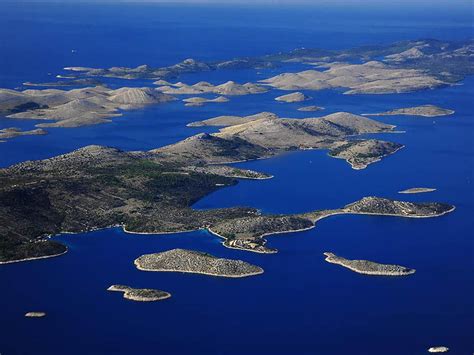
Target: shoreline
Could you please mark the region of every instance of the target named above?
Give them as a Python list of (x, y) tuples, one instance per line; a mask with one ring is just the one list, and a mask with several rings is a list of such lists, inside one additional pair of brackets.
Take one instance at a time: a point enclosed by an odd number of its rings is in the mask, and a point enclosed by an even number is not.
[(222, 275), (205, 272), (198, 272), (181, 270), (173, 269), (155, 269), (157, 270), (149, 269), (145, 269), (141, 267), (135, 262), (134, 261), (135, 268), (141, 271), (152, 272), (171, 272), (180, 273), (193, 274), (210, 276), (226, 278), (241, 278), (260, 275), (264, 273), (264, 271), (261, 267), (262, 272), (248, 273), (240, 275)]
[(64, 245), (66, 248), (67, 249), (63, 252), (56, 254), (48, 255), (44, 256), (34, 257), (27, 258), (14, 260), (8, 261), (4, 261), (0, 262), (0, 265), (4, 265), (16, 263), (32, 261), (38, 260), (45, 259), (53, 258), (61, 256), (65, 254), (69, 251), (69, 248), (68, 247)]
[[(77, 232), (72, 232), (62, 231), (55, 235), (49, 235), (45, 237), (50, 239), (63, 234), (77, 235), (78, 234), (114, 228), (120, 228), (124, 233), (142, 235), (160, 235), (175, 234), (199, 231), (200, 230), (206, 230), (211, 234), (224, 240), (221, 244), (225, 247), (231, 249), (247, 251), (262, 254), (273, 254), (278, 253), (278, 251), (270, 252), (265, 252), (249, 249), (234, 247), (226, 245), (227, 238), (214, 231), (209, 227), (202, 226), (202, 227), (186, 230), (167, 232), (136, 232), (127, 230), (125, 224), (117, 224), (104, 227), (105, 228), (94, 228), (89, 230), (85, 230)], [(314, 223), (311, 227), (295, 230), (290, 230), (264, 233), (258, 238), (264, 238), (273, 235), (279, 234), (296, 233), (310, 230), (316, 227), (316, 223), (322, 219), (336, 215), (357, 215), (380, 216), (420, 219), (425, 218), (433, 218), (443, 216), (456, 210), (456, 206), (453, 205), (451, 209), (437, 214), (424, 216), (418, 215), (381, 214), (377, 213), (361, 212), (345, 211), (344, 209), (334, 210), (326, 214), (322, 214), (314, 219), (307, 218)], [(70, 249), (65, 245), (66, 250), (64, 252), (52, 255), (43, 256), (0, 262), (0, 265), (6, 265), (15, 263), (31, 261), (52, 258), (61, 256), (67, 253)], [(311, 215), (311, 212), (300, 214), (301, 215)], [(210, 274), (210, 276), (217, 276), (219, 275), (214, 275)], [(266, 240), (263, 245), (264, 247), (266, 244)], [(175, 271), (179, 273), (183, 271)]]

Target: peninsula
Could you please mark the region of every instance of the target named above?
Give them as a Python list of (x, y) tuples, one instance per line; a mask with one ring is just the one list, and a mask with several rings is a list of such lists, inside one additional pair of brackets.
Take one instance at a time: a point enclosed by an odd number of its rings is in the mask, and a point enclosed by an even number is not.
[(406, 267), (397, 265), (383, 264), (365, 260), (351, 260), (341, 257), (329, 252), (325, 252), (324, 255), (326, 256), (325, 261), (342, 266), (348, 269), (357, 273), (368, 275), (383, 276), (404, 276), (414, 274), (416, 270)]
[(170, 293), (164, 291), (153, 289), (142, 289), (132, 288), (128, 286), (120, 285), (112, 285), (107, 289), (108, 291), (123, 292), (123, 297), (126, 299), (141, 302), (151, 302), (163, 300), (171, 297)]
[(134, 263), (139, 270), (147, 271), (176, 272), (201, 274), (214, 276), (234, 278), (253, 276), (264, 273), (263, 269), (240, 260), (235, 260), (222, 258), (218, 258), (209, 254), (196, 251), (181, 249), (175, 249), (164, 252), (144, 255), (136, 259)]

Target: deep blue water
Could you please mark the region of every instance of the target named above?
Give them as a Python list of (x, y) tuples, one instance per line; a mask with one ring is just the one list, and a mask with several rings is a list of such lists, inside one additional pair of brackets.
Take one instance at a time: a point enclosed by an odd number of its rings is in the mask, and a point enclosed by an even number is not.
[[(365, 113), (429, 103), (457, 110), (454, 116), (435, 119), (407, 117), (381, 117), (407, 133), (380, 135), (407, 147), (362, 171), (353, 171), (345, 161), (329, 158), (324, 151), (307, 151), (236, 165), (274, 174), (275, 178), (263, 181), (241, 181), (238, 185), (217, 191), (195, 204), (196, 209), (243, 205), (257, 207), (266, 212), (288, 213), (337, 207), (369, 195), (420, 201), (433, 200), (456, 204), (456, 212), (436, 219), (404, 219), (387, 217), (337, 216), (320, 221), (314, 230), (270, 237), (268, 245), (280, 249), (277, 255), (262, 255), (223, 248), (218, 239), (204, 231), (163, 236), (126, 234), (117, 229), (57, 237), (71, 248), (63, 257), (0, 267), (1, 293), (0, 354), (135, 354), (143, 352), (165, 354), (316, 354), (400, 355), (425, 354), (427, 347), (440, 344), (450, 346), (452, 355), (473, 353), (474, 305), (474, 244), (472, 239), (474, 227), (474, 116), (472, 110), (474, 78), (467, 78), (461, 86), (401, 95), (344, 95), (336, 91), (308, 92), (314, 104), (326, 107), (319, 115), (340, 111)], [(17, 88), (24, 81), (50, 81), (64, 66), (168, 65), (189, 57), (206, 60), (270, 53), (302, 46), (309, 47), (338, 48), (416, 38), (464, 39), (472, 35), (472, 13), (456, 9), (435, 11), (428, 18), (425, 11), (385, 11), (324, 8), (171, 6), (167, 5), (22, 5), (1, 3), (0, 8), (0, 87)], [(268, 110), (285, 117), (308, 117), (312, 114), (296, 111), (297, 105), (277, 103), (272, 99), (282, 93), (275, 90), (265, 94), (231, 98), (231, 102), (187, 109), (179, 102), (127, 112), (109, 124), (75, 129), (51, 129), (48, 136), (21, 137), (0, 144), (0, 167), (24, 160), (50, 157), (89, 144), (104, 144), (128, 150), (149, 149), (170, 144), (203, 130), (186, 128), (186, 123), (223, 114), (250, 114)], [(179, 247), (200, 250), (220, 256), (242, 259), (264, 267), (266, 273), (250, 279), (223, 279), (204, 276), (139, 272), (132, 263), (138, 255)], [(404, 278), (365, 277), (325, 262), (322, 252), (331, 251), (343, 256), (405, 265), (418, 269), (415, 275)], [(166, 290), (173, 294), (170, 300), (149, 304), (133, 303), (104, 290), (113, 283)], [(275, 70), (257, 72), (252, 70), (185, 75), (180, 80), (191, 83), (203, 80), (219, 83), (229, 80), (253, 81), (279, 73)], [(421, 195), (398, 195), (399, 190), (416, 186), (437, 187), (437, 192)], [(29, 129), (35, 122), (0, 119), (0, 128), (15, 126)], [(24, 319), (24, 312), (43, 309), (49, 316), (40, 320)], [(147, 82), (116, 81), (112, 85), (151, 85)]]

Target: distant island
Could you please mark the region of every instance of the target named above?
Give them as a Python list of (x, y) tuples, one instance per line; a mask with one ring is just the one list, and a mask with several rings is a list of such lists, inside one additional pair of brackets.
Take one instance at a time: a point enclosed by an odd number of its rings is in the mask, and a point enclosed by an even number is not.
[(406, 267), (397, 265), (383, 264), (365, 260), (351, 260), (341, 257), (329, 252), (325, 252), (324, 255), (326, 256), (325, 261), (342, 266), (348, 269), (357, 273), (368, 275), (385, 276), (404, 276), (414, 274), (416, 270)]
[(164, 291), (152, 289), (142, 289), (132, 288), (128, 286), (120, 285), (112, 285), (107, 289), (108, 291), (123, 292), (123, 297), (126, 299), (135, 301), (140, 302), (151, 302), (163, 300), (171, 297), (170, 293)]
[(218, 126), (218, 127), (233, 126), (238, 125), (254, 121), (262, 119), (275, 119), (279, 117), (275, 114), (270, 112), (263, 112), (252, 115), (246, 116), (220, 116), (208, 119), (201, 121), (192, 122), (186, 125), (189, 127)]
[[(304, 86), (318, 89), (340, 87), (351, 88), (352, 93), (396, 93), (452, 84), (461, 80), (474, 72), (474, 65), (470, 59), (473, 53), (472, 40), (460, 41), (423, 40), (402, 41), (389, 44), (366, 46), (337, 50), (331, 50), (315, 48), (300, 48), (289, 51), (255, 57), (237, 58), (220, 61), (204, 62), (189, 58), (179, 63), (164, 67), (152, 67), (144, 64), (134, 68), (122, 67), (101, 68), (69, 67), (63, 68), (74, 77), (109, 77), (127, 79), (137, 79), (170, 80), (182, 74), (223, 70), (278, 68), (289, 62), (313, 63), (317, 66), (325, 65), (329, 70), (318, 75), (312, 72), (299, 72), (300, 77), (308, 74), (303, 85), (296, 85), (292, 90)], [(287, 88), (295, 77), (289, 76)], [(363, 64), (347, 64), (359, 62)]]
[(406, 115), (428, 117), (438, 117), (442, 116), (451, 115), (456, 112), (453, 110), (443, 108), (433, 105), (423, 105), (421, 106), (397, 109), (380, 113), (366, 114), (362, 114), (365, 116), (383, 116), (402, 115)]
[(69, 128), (110, 122), (110, 118), (123, 115), (118, 110), (127, 110), (139, 108), (148, 105), (173, 101), (175, 98), (150, 88), (130, 88), (126, 87), (114, 90), (101, 86), (70, 90), (58, 90), (54, 89), (17, 91), (5, 89), (0, 89), (0, 113), (11, 119), (26, 119), (47, 121), (36, 125), (38, 127), (60, 127)]
[(301, 102), (310, 99), (308, 96), (300, 92), (297, 92), (293, 93), (280, 96), (275, 98), (276, 101), (290, 103)]
[(4, 139), (9, 139), (21, 136), (34, 135), (44, 135), (48, 132), (42, 129), (36, 129), (27, 131), (23, 131), (20, 129), (15, 127), (11, 127), (11, 128), (0, 129), (0, 142), (4, 142)]
[(428, 352), (433, 353), (444, 353), (449, 352), (449, 348), (444, 346), (437, 346), (435, 347), (430, 347), (428, 350)]
[(303, 112), (312, 112), (324, 110), (324, 107), (317, 106), (311, 105), (310, 106), (306, 106), (298, 108), (297, 110)]
[(417, 187), (415, 188), (411, 188), (404, 190), (398, 192), (401, 194), (413, 194), (422, 193), (433, 192), (437, 190), (434, 188), (429, 188)]
[(139, 270), (148, 271), (177, 272), (201, 274), (214, 276), (236, 278), (252, 276), (264, 273), (263, 269), (240, 260), (234, 260), (230, 259), (218, 258), (209, 254), (195, 251), (180, 249), (175, 249), (164, 252), (144, 255), (135, 260), (135, 265)]
[(183, 99), (183, 102), (185, 102), (185, 106), (202, 106), (207, 103), (224, 103), (229, 101), (229, 99), (224, 96), (219, 96), (212, 99), (210, 99), (202, 97), (194, 97)]
[(41, 312), (35, 311), (33, 312), (27, 312), (25, 315), (26, 318), (43, 318), (47, 315), (46, 314), (45, 312)]
[(158, 81), (154, 84), (159, 85), (158, 90), (166, 94), (175, 95), (187, 95), (210, 94), (227, 95), (225, 96), (256, 94), (267, 92), (269, 89), (263, 86), (251, 83), (239, 84), (233, 81), (229, 81), (219, 85), (214, 85), (208, 82), (201, 81), (193, 85), (189, 85), (180, 82), (173, 84), (161, 81)]

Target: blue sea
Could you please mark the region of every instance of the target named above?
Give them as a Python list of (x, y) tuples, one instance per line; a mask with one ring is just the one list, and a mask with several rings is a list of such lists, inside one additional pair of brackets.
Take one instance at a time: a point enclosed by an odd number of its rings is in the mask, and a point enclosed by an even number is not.
[[(297, 105), (276, 103), (273, 99), (282, 93), (274, 89), (267, 94), (232, 97), (229, 103), (184, 108), (182, 101), (126, 112), (109, 124), (71, 129), (49, 129), (50, 135), (20, 137), (0, 144), (0, 167), (23, 161), (51, 157), (90, 144), (114, 146), (126, 150), (144, 150), (164, 146), (204, 130), (186, 127), (187, 123), (224, 114), (245, 115), (269, 110), (283, 117), (306, 117), (344, 111), (360, 114), (430, 103), (456, 110), (455, 115), (441, 118), (384, 117), (379, 120), (396, 125), (406, 133), (378, 135), (405, 145), (401, 151), (361, 171), (352, 170), (345, 161), (328, 157), (325, 151), (292, 152), (272, 159), (235, 164), (274, 175), (273, 179), (261, 181), (246, 180), (208, 195), (193, 207), (201, 209), (242, 205), (256, 207), (267, 213), (291, 213), (339, 207), (367, 195), (414, 201), (440, 201), (457, 205), (454, 213), (435, 219), (409, 219), (367, 216), (336, 216), (321, 220), (313, 230), (268, 237), (270, 246), (280, 250), (276, 255), (263, 255), (223, 248), (219, 239), (205, 231), (166, 235), (135, 235), (112, 229), (55, 238), (69, 246), (69, 253), (57, 258), (0, 266), (0, 354), (117, 354), (264, 355), (269, 354), (316, 355), (409, 355), (426, 354), (429, 346), (444, 345), (451, 348), (450, 354), (472, 354), (474, 350), (474, 115), (473, 111), (474, 77), (467, 77), (461, 85), (401, 95), (343, 95), (338, 91), (312, 91), (309, 103), (327, 108), (314, 114), (296, 111)], [(214, 60), (274, 53), (301, 47), (342, 48), (420, 38), (463, 40), (473, 36), (471, 9), (454, 8), (432, 9), (396, 7), (280, 6), (243, 6), (144, 4), (28, 4), (1, 2), (0, 7), (0, 88), (21, 88), (23, 81), (49, 82), (67, 66), (109, 67), (113, 66), (170, 65), (187, 58)], [(132, 260), (143, 254), (173, 249), (186, 248), (208, 252), (217, 256), (241, 259), (263, 267), (265, 274), (243, 279), (224, 279), (189, 274), (149, 273), (136, 270)], [(324, 261), (326, 250), (348, 258), (400, 264), (417, 269), (416, 274), (405, 278), (365, 277)], [(289, 68), (231, 71), (183, 75), (179, 80), (189, 83), (205, 80), (214, 83), (256, 81), (279, 73)], [(137, 303), (124, 300), (120, 294), (105, 291), (112, 283), (141, 288), (156, 288), (172, 293), (172, 299), (154, 303)], [(396, 191), (417, 186), (438, 188), (434, 193), (402, 196)], [(32, 128), (36, 122), (0, 118), (0, 127)], [(151, 81), (107, 80), (109, 86), (151, 86)], [(45, 319), (27, 319), (22, 316), (29, 311), (46, 311)], [(306, 66), (291, 64), (295, 70)]]

